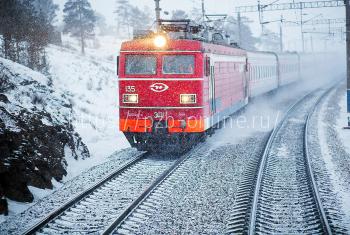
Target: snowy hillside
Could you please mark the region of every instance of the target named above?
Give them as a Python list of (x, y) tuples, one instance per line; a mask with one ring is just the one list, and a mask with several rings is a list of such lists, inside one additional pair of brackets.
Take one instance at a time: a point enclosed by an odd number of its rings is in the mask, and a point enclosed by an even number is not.
[(122, 133), (118, 131), (118, 85), (116, 76), (114, 59), (116, 56), (119, 48), (120, 42), (107, 37), (99, 37), (100, 45), (98, 49), (87, 48), (87, 54), (84, 56), (79, 53), (79, 46), (75, 40), (65, 36), (63, 44), (66, 47), (51, 46), (47, 49), (50, 66), (50, 72), (52, 76), (53, 88), (60, 91), (66, 95), (72, 104), (73, 112), (73, 125), (81, 136), (88, 147), (91, 154), (91, 158), (82, 162), (70, 162), (68, 169), (68, 179), (77, 175), (83, 171), (99, 163), (106, 161), (108, 156), (117, 150), (129, 146)]
[[(47, 49), (48, 58), (50, 65), (50, 78), (46, 77), (25, 67), (4, 59), (0, 60), (1, 81), (3, 85), (0, 91), (0, 138), (8, 144), (1, 147), (1, 152), (5, 153), (5, 157), (1, 156), (0, 163), (0, 175), (4, 176), (5, 181), (10, 177), (19, 178), (12, 185), (4, 186), (0, 179), (0, 196), (5, 195), (14, 201), (9, 200), (10, 213), (19, 213), (32, 204), (20, 204), (15, 201), (35, 201), (52, 192), (40, 190), (34, 187), (53, 189), (62, 186), (55, 181), (67, 181), (93, 166), (106, 161), (109, 156), (116, 151), (129, 146), (123, 135), (118, 130), (118, 91), (114, 60), (121, 42), (107, 37), (100, 39), (103, 43), (98, 49), (88, 48), (85, 56), (80, 55), (79, 46), (74, 39), (67, 37), (64, 42), (64, 48), (52, 45)], [(11, 159), (16, 160), (25, 158), (29, 161), (17, 165), (28, 169), (29, 173), (24, 171), (22, 176), (15, 175), (7, 176), (5, 172), (13, 172)], [(56, 125), (63, 129), (64, 141), (68, 141), (69, 148), (62, 148), (61, 142), (54, 139), (59, 137), (55, 135)], [(19, 148), (11, 149), (12, 140), (8, 136), (15, 136), (15, 143), (22, 141), (26, 143), (28, 138), (36, 142), (28, 142), (24, 151), (20, 143), (14, 145)], [(48, 168), (44, 173), (43, 182), (30, 175), (44, 170)], [(53, 169), (51, 165), (37, 163), (31, 164), (41, 158), (55, 165), (57, 169)], [(35, 126), (33, 133), (21, 137), (23, 130), (30, 130), (31, 125)], [(14, 188), (13, 196), (7, 194), (8, 188)], [(24, 175), (28, 175), (29, 183), (24, 179)], [(78, 134), (71, 137), (74, 129)], [(44, 151), (41, 145), (45, 145), (48, 149)], [(35, 138), (35, 134), (43, 137)], [(27, 123), (21, 123), (26, 119)], [(91, 157), (87, 158), (90, 152)], [(21, 151), (26, 153), (21, 155)]]
[(67, 173), (67, 160), (71, 161), (75, 159), (84, 159), (89, 157), (89, 152), (79, 135), (74, 130), (70, 122), (71, 112), (71, 106), (64, 94), (52, 90), (49, 84), (50, 82), (48, 78), (23, 66), (7, 60), (0, 58), (0, 139), (1, 145), (0, 154), (0, 198), (4, 195), (9, 199), (24, 202), (32, 202), (34, 199), (33, 192), (29, 190), (28, 186), (32, 186), (44, 189), (53, 189), (53, 180), (60, 181)]

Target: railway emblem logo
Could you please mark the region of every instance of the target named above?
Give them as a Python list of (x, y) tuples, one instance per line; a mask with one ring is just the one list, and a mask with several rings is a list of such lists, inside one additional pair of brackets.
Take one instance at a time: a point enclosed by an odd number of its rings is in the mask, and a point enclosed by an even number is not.
[(151, 85), (150, 88), (152, 91), (157, 92), (163, 92), (167, 90), (168, 90), (169, 87), (165, 84), (161, 83), (155, 83)]

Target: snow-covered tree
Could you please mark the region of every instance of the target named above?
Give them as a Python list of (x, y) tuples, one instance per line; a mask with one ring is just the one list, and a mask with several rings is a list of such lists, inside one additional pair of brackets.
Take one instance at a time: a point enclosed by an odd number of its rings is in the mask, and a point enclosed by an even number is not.
[(37, 12), (41, 12), (46, 15), (45, 16), (45, 17), (50, 24), (54, 23), (55, 18), (56, 16), (56, 12), (59, 8), (57, 4), (54, 4), (53, 0), (33, 0), (33, 4), (34, 8)]
[(100, 36), (101, 35), (106, 35), (108, 32), (108, 26), (106, 22), (106, 19), (102, 14), (95, 12), (96, 20), (96, 27), (98, 28)]
[(129, 34), (130, 34), (130, 24), (129, 20), (131, 8), (132, 7), (129, 2), (129, 0), (116, 0), (116, 8), (114, 12), (116, 14), (117, 28), (117, 32), (119, 36), (122, 28), (126, 28)]
[[(259, 43), (259, 39), (253, 36), (252, 32), (249, 26), (245, 23), (243, 23), (248, 21), (248, 18), (242, 17), (241, 22), (242, 20), (241, 27), (241, 34), (240, 47), (249, 50), (256, 50), (256, 44)], [(230, 35), (232, 41), (239, 43), (239, 39), (238, 24), (237, 20), (233, 17), (229, 16), (226, 20), (224, 27), (225, 32), (229, 35)]]
[(3, 56), (16, 62), (21, 63), (33, 69), (41, 70), (46, 67), (45, 50), (46, 45), (49, 43), (49, 37), (53, 30), (52, 22), (53, 22), (57, 8), (50, 0), (46, 1), (38, 0), (12, 0), (10, 1), (0, 1), (0, 33), (2, 42)]
[(279, 41), (280, 43), (279, 37), (280, 36), (266, 28), (265, 27), (264, 31), (261, 36), (259, 45), (260, 49), (259, 47), (260, 50), (273, 51), (277, 52), (280, 50), (280, 46)]
[(188, 19), (189, 18), (186, 12), (182, 10), (175, 10), (171, 12), (173, 13), (172, 14), (171, 19), (174, 20)]
[(95, 28), (96, 19), (95, 15), (88, 0), (68, 0), (65, 5), (63, 10), (64, 14), (64, 28), (63, 33), (70, 33), (74, 37), (78, 38), (81, 44), (81, 50), (82, 54), (85, 54), (85, 41), (93, 36), (94, 26)]
[(146, 6), (143, 10), (141, 10), (137, 7), (132, 7), (130, 13), (130, 17), (129, 21), (132, 28), (135, 29), (144, 29), (150, 26), (149, 25), (149, 24), (151, 21), (150, 15), (151, 15), (149, 10)]
[(126, 31), (129, 38), (131, 35), (131, 30), (134, 29), (144, 29), (148, 28), (151, 21), (151, 17), (150, 16), (151, 14), (149, 8), (145, 7), (142, 11), (138, 6), (134, 6), (130, 4), (128, 0), (117, 0), (116, 3), (116, 10), (113, 12), (116, 14), (117, 28), (117, 32), (119, 36), (121, 35), (122, 31)]
[(198, 23), (202, 23), (203, 19), (202, 10), (196, 7), (193, 7), (190, 13), (190, 20), (191, 18), (194, 22)]

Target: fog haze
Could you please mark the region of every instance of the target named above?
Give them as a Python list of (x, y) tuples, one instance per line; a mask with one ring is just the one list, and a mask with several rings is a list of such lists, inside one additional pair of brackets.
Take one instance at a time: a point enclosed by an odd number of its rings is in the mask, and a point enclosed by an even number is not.
[[(329, 25), (324, 25), (308, 26), (304, 25), (304, 32), (315, 32), (305, 34), (305, 44), (306, 50), (311, 51), (312, 43), (315, 51), (321, 51), (332, 48), (343, 50), (345, 34), (341, 38), (341, 33), (334, 35), (327, 34), (329, 31)], [(221, 14), (236, 15), (235, 8), (239, 6), (252, 5), (256, 5), (258, 0), (205, 0), (206, 14)], [(303, 14), (304, 22), (317, 16), (317, 19), (326, 19), (345, 18), (345, 8), (341, 7), (333, 8), (304, 9)], [(283, 37), (285, 50), (296, 51), (301, 49), (301, 38), (300, 27), (296, 26), (287, 26), (283, 27)], [(176, 9), (180, 9), (189, 12), (195, 7), (201, 9), (201, 0), (160, 0), (162, 10), (170, 12)], [(113, 12), (115, 8), (115, 0), (90, 0), (93, 8), (98, 12), (105, 16), (107, 23), (111, 25), (116, 24), (115, 17)], [(300, 22), (300, 10), (289, 10), (285, 11), (263, 12), (263, 21), (276, 21), (282, 17), (288, 21)], [(260, 37), (261, 33), (261, 27), (259, 23), (258, 13), (244, 13), (242, 16), (249, 18), (251, 28), (255, 37)], [(153, 11), (154, 7), (154, 0), (131, 0), (130, 3), (141, 8), (146, 6)], [(265, 25), (265, 27), (275, 33), (279, 33), (279, 22), (274, 22)], [(59, 23), (62, 18), (62, 9), (66, 0), (55, 0), (56, 3), (60, 5), (60, 12), (58, 18)], [(331, 25), (331, 29), (335, 28), (339, 29), (345, 25), (339, 24)], [(292, 2), (300, 2), (296, 0), (281, 0), (277, 3)], [(275, 1), (269, 0), (261, 0), (261, 4), (268, 4)], [(168, 17), (162, 14), (163, 19)]]

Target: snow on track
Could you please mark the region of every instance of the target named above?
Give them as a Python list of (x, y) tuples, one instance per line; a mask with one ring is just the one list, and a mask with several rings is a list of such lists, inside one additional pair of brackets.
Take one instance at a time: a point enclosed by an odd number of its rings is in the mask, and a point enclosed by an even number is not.
[(122, 212), (124, 208), (128, 205), (149, 185), (165, 170), (173, 164), (175, 158), (171, 158), (153, 155), (149, 155), (132, 165), (120, 174), (100, 186), (90, 194), (82, 199), (60, 215), (52, 220), (44, 227), (40, 230), (39, 234), (66, 233), (74, 234), (97, 233), (101, 233), (110, 222)]
[(255, 232), (266, 234), (273, 234), (277, 233), (286, 234), (309, 233), (315, 234), (322, 233), (317, 207), (314, 201), (304, 157), (304, 152), (303, 145), (305, 123), (309, 110), (313, 107), (317, 97), (314, 95), (304, 100), (293, 109), (293, 113), (288, 114), (287, 118), (283, 123), (276, 136), (272, 137), (271, 147), (268, 152), (266, 162), (263, 166), (263, 173), (259, 190), (259, 197), (257, 201), (257, 212), (253, 215), (255, 220)]
[[(260, 155), (262, 143), (265, 141), (266, 133), (256, 133), (255, 137), (250, 138), (236, 145), (229, 144), (221, 146), (202, 145), (190, 153), (191, 156), (143, 202), (131, 217), (115, 234), (122, 234), (128, 231), (131, 234), (174, 234), (179, 233), (184, 234), (188, 233), (201, 234), (224, 234), (227, 220), (231, 211), (229, 206), (233, 204), (235, 194), (242, 175), (250, 161)], [(141, 219), (140, 214), (146, 215)]]
[(47, 216), (51, 212), (61, 206), (66, 202), (99, 181), (124, 164), (132, 158), (142, 154), (133, 149), (129, 148), (130, 149), (123, 150), (110, 156), (108, 161), (102, 164), (96, 166), (84, 172), (80, 175), (66, 182), (62, 187), (57, 189), (47, 196), (43, 198), (35, 204), (23, 212), (12, 216), (9, 216), (6, 221), (0, 224), (1, 229), (0, 234), (18, 234), (26, 230)]
[(341, 108), (339, 106), (339, 102), (343, 94), (345, 94), (344, 85), (341, 84), (338, 89), (332, 92), (324, 102), (323, 106), (318, 109), (318, 114), (314, 119), (314, 127), (313, 131), (314, 135), (314, 148), (316, 152), (314, 158), (318, 160), (320, 174), (319, 179), (319, 184), (322, 189), (324, 199), (326, 207), (325, 209), (329, 211), (330, 216), (335, 218), (335, 226), (341, 231), (346, 231), (347, 234), (350, 229), (350, 156), (341, 140), (339, 132), (343, 131), (337, 124), (337, 122)]
[[(316, 233), (322, 233), (322, 225), (327, 229), (331, 230), (327, 223), (329, 215), (322, 214), (322, 217), (319, 217), (324, 211), (322, 199), (318, 193), (318, 186), (315, 181), (309, 178), (310, 170), (313, 177), (318, 177), (313, 171), (313, 166), (309, 159), (308, 155), (304, 155), (304, 137), (306, 129), (305, 123), (306, 123), (309, 112), (313, 113), (313, 109), (315, 102), (316, 96), (312, 93), (314, 97), (310, 98), (307, 97), (291, 109), (291, 111), (285, 118), (281, 126), (276, 129), (271, 136), (271, 140), (267, 146), (268, 150), (266, 159), (266, 163), (262, 162), (261, 175), (261, 187), (259, 187), (258, 196), (255, 201), (257, 207), (249, 208), (253, 201), (249, 196), (251, 189), (250, 185), (255, 181), (251, 175), (255, 175), (256, 170), (252, 169), (250, 177), (246, 177), (246, 183), (242, 184), (237, 194), (232, 216), (228, 224), (228, 233), (239, 234), (243, 234), (248, 226), (247, 221), (251, 221), (250, 225), (251, 233), (285, 233), (290, 234), (307, 232)], [(337, 232), (344, 231), (337, 228), (334, 224), (339, 222), (336, 218), (331, 216), (332, 229)], [(252, 210), (252, 217), (246, 212)], [(309, 152), (311, 148), (305, 145)], [(318, 204), (314, 204), (316, 198)], [(309, 182), (316, 183), (313, 185)]]

